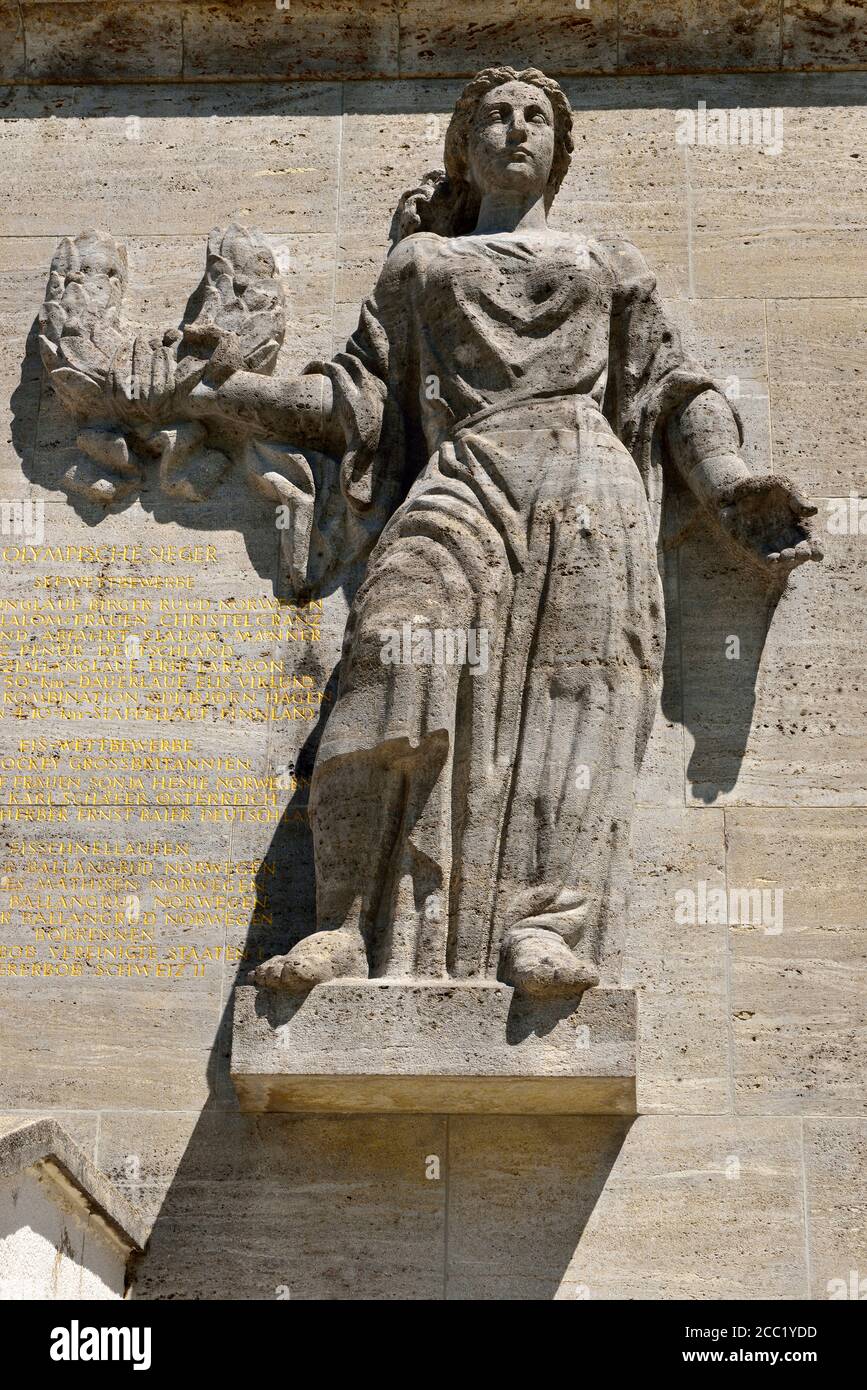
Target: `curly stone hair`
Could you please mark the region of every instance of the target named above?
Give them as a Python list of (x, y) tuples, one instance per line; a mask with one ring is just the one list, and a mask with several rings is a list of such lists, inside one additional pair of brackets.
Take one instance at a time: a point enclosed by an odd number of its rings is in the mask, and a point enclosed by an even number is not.
[(467, 149), (471, 125), (479, 102), (489, 91), (512, 81), (520, 81), (535, 86), (546, 95), (553, 109), (555, 143), (551, 170), (545, 195), (546, 207), (550, 206), (568, 170), (574, 145), (572, 134), (572, 109), (559, 83), (533, 67), (520, 71), (505, 66), (483, 69), (466, 85), (457, 102), (446, 133), (444, 156), (445, 169), (426, 173), (420, 185), (403, 193), (394, 216), (391, 229), (391, 245), (418, 231), (430, 231), (445, 236), (461, 235), (471, 231), (478, 217), (479, 199), (469, 180), (467, 170)]

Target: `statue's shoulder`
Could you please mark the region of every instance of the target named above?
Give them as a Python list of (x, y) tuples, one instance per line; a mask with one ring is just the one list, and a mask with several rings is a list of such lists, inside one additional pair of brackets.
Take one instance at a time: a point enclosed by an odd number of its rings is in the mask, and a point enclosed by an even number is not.
[(378, 289), (380, 293), (400, 293), (419, 277), (425, 264), (431, 259), (431, 243), (441, 243), (443, 239), (427, 232), (419, 232), (402, 237), (388, 253), (380, 274)]
[(419, 231), (403, 237), (396, 243), (387, 256), (386, 264), (397, 270), (411, 264), (416, 264), (441, 248), (447, 239), (428, 231)]
[(599, 248), (602, 255), (609, 266), (616, 281), (622, 283), (632, 281), (650, 274), (650, 270), (642, 253), (634, 244), (624, 237), (611, 236), (596, 238), (594, 244)]

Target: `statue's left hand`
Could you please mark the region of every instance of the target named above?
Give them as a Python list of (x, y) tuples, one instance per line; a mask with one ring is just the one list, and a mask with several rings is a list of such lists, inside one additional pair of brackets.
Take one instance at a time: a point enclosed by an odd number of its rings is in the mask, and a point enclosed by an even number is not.
[(770, 579), (783, 583), (794, 568), (808, 561), (822, 561), (822, 551), (811, 533), (809, 520), (817, 511), (789, 481), (776, 475), (743, 478), (728, 487), (717, 499), (716, 517), (721, 527)]
[(104, 390), (105, 401), (121, 413), (121, 418), (140, 412), (147, 417), (157, 418), (168, 411), (177, 387), (176, 374), (177, 367), (175, 345), (180, 338), (180, 332), (169, 330), (160, 338), (148, 338), (142, 334), (124, 344), (115, 357), (107, 374)]

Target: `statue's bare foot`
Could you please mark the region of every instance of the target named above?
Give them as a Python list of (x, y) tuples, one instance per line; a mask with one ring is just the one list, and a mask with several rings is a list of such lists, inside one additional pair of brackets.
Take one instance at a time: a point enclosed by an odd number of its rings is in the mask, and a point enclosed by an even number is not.
[(592, 964), (577, 957), (565, 942), (555, 933), (544, 930), (518, 930), (509, 937), (505, 943), (501, 976), (505, 983), (513, 985), (517, 993), (543, 998), (577, 997), (587, 988), (597, 985), (599, 981), (598, 971)]
[(256, 968), (249, 976), (249, 982), (264, 988), (276, 988), (298, 993), (309, 991), (317, 984), (343, 977), (368, 977), (369, 967), (363, 940), (359, 932), (348, 927), (328, 931), (319, 931), (300, 941), (285, 955), (274, 957)]

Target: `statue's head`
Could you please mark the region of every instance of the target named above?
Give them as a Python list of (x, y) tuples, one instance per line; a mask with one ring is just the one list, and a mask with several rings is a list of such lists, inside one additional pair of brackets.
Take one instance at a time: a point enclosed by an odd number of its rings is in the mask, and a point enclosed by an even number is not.
[(468, 84), (458, 100), (446, 134), (445, 147), (445, 171), (455, 186), (469, 185), (478, 198), (495, 188), (522, 190), (536, 184), (549, 207), (568, 169), (573, 146), (571, 108), (559, 84), (534, 68), (519, 72), (509, 68), (484, 69)]
[(426, 175), (420, 187), (403, 194), (392, 229), (393, 242), (418, 230), (436, 231), (442, 235), (459, 235), (473, 230), (482, 196), (497, 189), (540, 193), (549, 207), (568, 170), (573, 147), (571, 107), (559, 84), (536, 69), (518, 71), (507, 66), (482, 70), (467, 84), (456, 104), (445, 138), (445, 170)]

